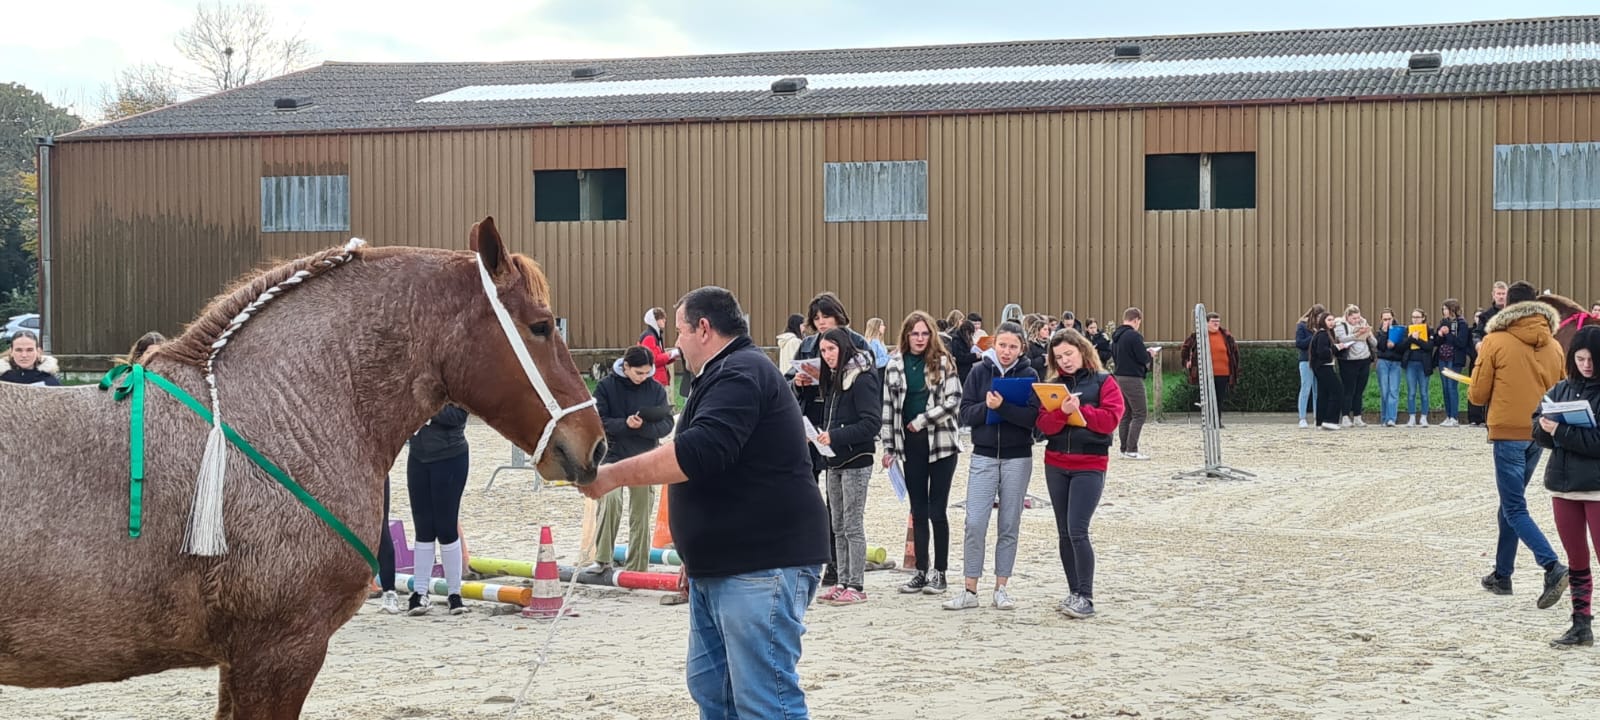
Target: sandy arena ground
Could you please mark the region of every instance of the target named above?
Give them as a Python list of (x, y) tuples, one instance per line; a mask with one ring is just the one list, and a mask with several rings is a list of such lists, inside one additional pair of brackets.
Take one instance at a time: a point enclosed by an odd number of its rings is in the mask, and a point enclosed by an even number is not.
[[(1052, 609), (1065, 590), (1051, 509), (1026, 510), (1013, 589), (1019, 607), (1011, 613), (990, 609), (986, 581), (980, 610), (943, 612), (938, 598), (893, 592), (906, 576), (894, 571), (867, 574), (868, 604), (847, 608), (812, 605), (800, 674), (816, 718), (1119, 718), (1538, 717), (1593, 708), (1600, 681), (1593, 649), (1558, 653), (1546, 644), (1567, 625), (1568, 601), (1543, 612), (1533, 606), (1539, 575), (1526, 550), (1520, 556), (1514, 597), (1489, 596), (1477, 584), (1491, 566), (1495, 501), (1490, 455), (1482, 430), (1468, 428), (1304, 430), (1276, 418), (1234, 421), (1224, 434), (1225, 461), (1260, 475), (1250, 483), (1177, 481), (1172, 474), (1201, 464), (1199, 427), (1179, 422), (1147, 427), (1144, 445), (1153, 462), (1113, 459), (1104, 501), (1095, 519), (1097, 618), (1073, 622)], [(534, 663), (546, 626), (479, 605), (468, 616), (395, 617), (381, 614), (373, 600), (338, 635), (304, 712), (307, 719), (505, 718)], [(574, 596), (582, 616), (566, 620), (518, 718), (695, 718), (683, 679), (688, 606), (659, 607), (656, 593), (581, 587)], [(540, 523), (553, 524), (561, 563), (575, 561), (582, 503), (570, 488), (535, 493), (528, 474), (503, 475), (489, 495), (481, 489), (510, 446), (484, 425), (470, 427), (474, 463), (463, 520), (472, 553), (534, 560)], [(215, 700), (216, 671), (174, 671), (120, 683), (59, 690), (0, 689), (0, 718), (210, 718)], [(902, 555), (906, 513), (881, 471), (874, 480), (868, 514), (869, 543)], [(1548, 497), (1536, 480), (1528, 504), (1555, 544)], [(962, 511), (951, 509), (953, 568), (959, 575)], [(967, 463), (962, 459), (952, 496), (963, 498)], [(395, 494), (395, 517), (410, 518), (404, 491)], [(1045, 495), (1042, 471), (1036, 470), (1032, 491)]]

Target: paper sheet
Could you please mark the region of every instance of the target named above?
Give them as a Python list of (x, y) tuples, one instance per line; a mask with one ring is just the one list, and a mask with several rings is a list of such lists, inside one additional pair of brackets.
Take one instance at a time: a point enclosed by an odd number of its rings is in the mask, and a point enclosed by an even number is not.
[(822, 456), (832, 458), (835, 454), (831, 447), (817, 443), (817, 439), (821, 434), (815, 427), (808, 417), (802, 417), (807, 438)]
[(895, 493), (898, 500), (902, 502), (906, 501), (907, 495), (907, 490), (906, 483), (901, 464), (899, 460), (895, 460), (888, 469), (891, 486)]

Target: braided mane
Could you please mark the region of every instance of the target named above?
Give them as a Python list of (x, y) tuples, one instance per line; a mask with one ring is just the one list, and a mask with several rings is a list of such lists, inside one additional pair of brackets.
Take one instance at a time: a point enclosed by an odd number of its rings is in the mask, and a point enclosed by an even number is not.
[(221, 339), (238, 320), (240, 315), (264, 294), (295, 278), (296, 274), (305, 273), (300, 281), (317, 277), (361, 255), (362, 250), (343, 247), (335, 247), (272, 268), (245, 279), (213, 300), (192, 323), (187, 326), (183, 334), (157, 347), (153, 354), (177, 360), (183, 363), (204, 368), (212, 353), (214, 344)]

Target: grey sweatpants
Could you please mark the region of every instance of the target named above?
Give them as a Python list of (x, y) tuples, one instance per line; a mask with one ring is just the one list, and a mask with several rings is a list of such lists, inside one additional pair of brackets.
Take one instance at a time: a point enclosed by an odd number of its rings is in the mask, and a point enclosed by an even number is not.
[(1008, 578), (1012, 573), (1016, 557), (1021, 517), (1032, 470), (1033, 458), (997, 459), (975, 454), (971, 456), (967, 486), (965, 531), (963, 545), (963, 575), (967, 578), (980, 578), (983, 574), (986, 539), (991, 512), (997, 493), (999, 498), (997, 538), (995, 548), (995, 576)]
[(1137, 377), (1113, 376), (1123, 395), (1126, 411), (1121, 420), (1119, 427), (1119, 448), (1121, 452), (1134, 453), (1139, 451), (1139, 441), (1147, 415), (1147, 397), (1143, 379)]
[(864, 514), (868, 485), (873, 470), (869, 467), (853, 469), (830, 469), (826, 471), (828, 503), (834, 533), (835, 559), (839, 584), (857, 589), (863, 589), (866, 546), (864, 527)]

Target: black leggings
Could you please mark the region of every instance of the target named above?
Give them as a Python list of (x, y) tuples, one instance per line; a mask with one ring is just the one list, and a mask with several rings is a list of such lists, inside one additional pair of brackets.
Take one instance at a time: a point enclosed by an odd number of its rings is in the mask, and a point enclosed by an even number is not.
[(1345, 392), (1345, 397), (1342, 408), (1343, 414), (1358, 418), (1362, 416), (1364, 408), (1364, 396), (1373, 362), (1371, 357), (1357, 360), (1337, 360), (1341, 385)]
[(394, 579), (395, 575), (395, 550), (389, 530), (390, 500), (390, 478), (386, 476), (384, 489), (383, 512), (380, 524), (380, 536), (377, 548), (377, 556), (379, 568), (379, 575), (378, 580), (383, 591), (395, 591)]
[(1105, 472), (1097, 470), (1068, 470), (1046, 465), (1045, 475), (1058, 533), (1058, 552), (1068, 583), (1069, 591), (1092, 599), (1095, 568), (1095, 557), (1089, 533), (1091, 519), (1101, 499), (1105, 484)]
[(435, 542), (449, 544), (459, 540), (458, 530), (460, 501), (465, 489), (469, 466), (469, 453), (464, 453), (455, 457), (433, 462), (422, 462), (412, 458), (407, 460), (408, 488), (414, 524), (413, 538), (418, 542)]
[(1332, 365), (1318, 364), (1312, 367), (1317, 386), (1316, 417), (1319, 424), (1331, 424), (1337, 426), (1340, 422), (1343, 411), (1343, 400), (1344, 394), (1341, 383)]
[(903, 467), (911, 509), (916, 570), (926, 572), (929, 568), (929, 552), (930, 530), (934, 547), (933, 568), (942, 573), (948, 569), (949, 544), (950, 533), (947, 515), (947, 507), (958, 456), (952, 455), (930, 463), (929, 431), (914, 433), (906, 431)]

